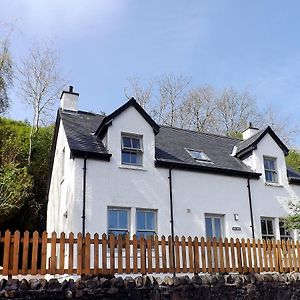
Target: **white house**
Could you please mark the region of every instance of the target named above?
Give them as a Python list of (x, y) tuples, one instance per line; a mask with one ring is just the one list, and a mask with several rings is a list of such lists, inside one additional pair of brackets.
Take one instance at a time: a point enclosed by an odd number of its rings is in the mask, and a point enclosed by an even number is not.
[(174, 235), (197, 236), (275, 238), (287, 238), (289, 234), (282, 226), (281, 218), (287, 215), (287, 202), (300, 200), (300, 174), (286, 167), (285, 160), (288, 150), (270, 127), (259, 130), (251, 126), (243, 132), (244, 141), (228, 137), (157, 125), (133, 98), (109, 115), (105, 116), (78, 110), (78, 95), (71, 86), (69, 91), (63, 91), (61, 98), (61, 107), (58, 111), (53, 146), (51, 167), (52, 171), (48, 197), (47, 231), (66, 232), (115, 233), (144, 234), (170, 235), (173, 229)]

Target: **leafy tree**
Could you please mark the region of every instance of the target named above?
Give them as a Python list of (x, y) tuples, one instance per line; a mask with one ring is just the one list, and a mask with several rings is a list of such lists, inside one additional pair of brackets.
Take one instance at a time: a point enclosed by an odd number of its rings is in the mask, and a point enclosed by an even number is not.
[(10, 163), (0, 167), (0, 225), (3, 229), (4, 224), (7, 220), (11, 219), (16, 216), (16, 215), (20, 209), (24, 204), (24, 199), (28, 198), (31, 194), (32, 186), (32, 178), (28, 173), (26, 167), (19, 168), (16, 164)]
[(286, 161), (287, 165), (294, 169), (296, 171), (300, 172), (300, 152), (296, 150), (290, 150), (290, 151), (287, 157), (286, 156)]

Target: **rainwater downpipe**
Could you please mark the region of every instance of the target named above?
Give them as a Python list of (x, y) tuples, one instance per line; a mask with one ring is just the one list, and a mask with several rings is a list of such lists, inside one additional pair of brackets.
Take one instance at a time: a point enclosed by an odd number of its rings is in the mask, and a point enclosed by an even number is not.
[(87, 158), (85, 155), (84, 159), (83, 170), (83, 199), (82, 216), (82, 233), (83, 237), (85, 237), (86, 223), (86, 178), (87, 162)]
[(248, 196), (249, 202), (250, 214), (251, 224), (252, 236), (253, 240), (255, 238), (255, 234), (254, 225), (253, 214), (252, 201), (251, 188), (250, 181), (251, 177), (249, 176), (247, 179)]
[(168, 175), (169, 183), (169, 190), (170, 208), (170, 217), (171, 231), (172, 247), (172, 251), (173, 269), (173, 274), (174, 278), (176, 276), (175, 269), (175, 259), (174, 236), (174, 222), (173, 205), (173, 201), (172, 184), (172, 167), (170, 167), (169, 170), (169, 177)]

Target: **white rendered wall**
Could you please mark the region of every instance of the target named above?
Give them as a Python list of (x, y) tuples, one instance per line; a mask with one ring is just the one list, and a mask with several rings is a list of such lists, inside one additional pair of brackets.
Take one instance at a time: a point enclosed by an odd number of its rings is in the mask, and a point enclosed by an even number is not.
[[(47, 219), (47, 230), (48, 234), (54, 231), (58, 233), (62, 232), (69, 233), (71, 228), (73, 227), (73, 222), (74, 190), (74, 160), (70, 158), (70, 152), (62, 122), (60, 122), (55, 153), (51, 178), (51, 183), (48, 196)], [(62, 161), (63, 149), (65, 153), (64, 166), (64, 176), (62, 176)]]

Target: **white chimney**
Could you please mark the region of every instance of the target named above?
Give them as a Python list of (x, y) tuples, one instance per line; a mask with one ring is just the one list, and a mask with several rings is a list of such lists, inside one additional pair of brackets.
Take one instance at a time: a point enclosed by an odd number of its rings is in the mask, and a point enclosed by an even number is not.
[(245, 130), (242, 132), (243, 140), (245, 140), (251, 137), (256, 134), (259, 130), (258, 128), (253, 127), (251, 121), (249, 124), (249, 127)]
[(61, 106), (62, 110), (67, 110), (77, 112), (78, 110), (78, 103), (79, 93), (77, 93), (73, 92), (73, 86), (69, 86), (69, 90), (67, 91), (63, 91), (60, 98), (61, 102)]

